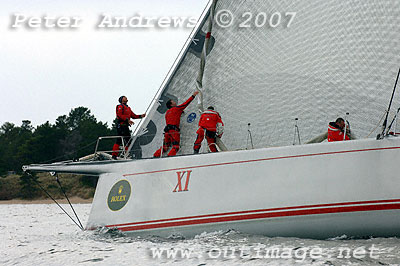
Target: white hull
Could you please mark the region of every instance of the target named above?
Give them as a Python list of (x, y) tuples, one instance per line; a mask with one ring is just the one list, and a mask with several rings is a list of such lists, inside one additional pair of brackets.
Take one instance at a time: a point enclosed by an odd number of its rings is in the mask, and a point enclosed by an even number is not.
[[(345, 234), (349, 236), (400, 236), (400, 139), (394, 138), (381, 141), (368, 140), (295, 146), (192, 156), (134, 161), (103, 166), (103, 172), (109, 172), (100, 176), (87, 228), (99, 226), (115, 227), (127, 233), (168, 236), (172, 234), (191, 236), (204, 232), (233, 229), (247, 233), (274, 236), (291, 236), (317, 238), (335, 237)], [(110, 190), (119, 180), (127, 180), (131, 187), (130, 197), (123, 208), (114, 212), (109, 208), (108, 201)], [(178, 175), (181, 175), (181, 189), (178, 184)], [(189, 170), (190, 181), (186, 184)]]

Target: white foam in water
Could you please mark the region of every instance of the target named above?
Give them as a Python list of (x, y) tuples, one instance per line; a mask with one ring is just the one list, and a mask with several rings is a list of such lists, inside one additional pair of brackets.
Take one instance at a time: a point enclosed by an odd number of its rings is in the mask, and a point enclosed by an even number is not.
[[(292, 238), (271, 238), (262, 236), (248, 235), (233, 231), (202, 234), (192, 239), (172, 238), (165, 239), (157, 237), (129, 237), (107, 230), (87, 231), (83, 232), (62, 213), (56, 205), (23, 205), (0, 205), (0, 265), (151, 265), (161, 264), (168, 265), (228, 265), (245, 263), (249, 265), (350, 265), (395, 265), (400, 263), (400, 240), (396, 238), (382, 238), (357, 240), (353, 239), (348, 239), (342, 236), (328, 240), (315, 240)], [(91, 204), (75, 204), (78, 215), (83, 221), (87, 220)], [(315, 258), (318, 254), (321, 249), (321, 258)], [(67, 209), (68, 205), (62, 205)]]

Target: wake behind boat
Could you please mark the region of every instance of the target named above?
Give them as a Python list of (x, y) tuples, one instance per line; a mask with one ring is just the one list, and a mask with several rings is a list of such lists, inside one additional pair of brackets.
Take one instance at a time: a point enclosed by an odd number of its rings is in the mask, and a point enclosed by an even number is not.
[[(400, 9), (395, 0), (378, 3), (374, 1), (290, 1), (252, 1), (211, 1), (176, 63), (151, 105), (148, 114), (135, 132), (126, 157), (116, 161), (71, 162), (46, 165), (26, 165), (23, 170), (100, 175), (87, 228), (105, 226), (136, 234), (168, 236), (172, 234), (191, 236), (204, 232), (234, 229), (242, 232), (272, 236), (291, 236), (317, 238), (335, 237), (345, 234), (349, 236), (400, 236), (400, 182), (399, 177), (400, 139), (395, 135), (396, 113), (392, 109), (399, 106), (399, 96), (396, 90), (400, 60)], [(181, 143), (179, 157), (152, 159), (153, 152), (162, 145), (166, 100), (171, 99), (182, 102), (196, 87), (201, 93), (197, 106), (193, 104), (186, 109), (181, 121)], [(225, 132), (222, 139), (228, 151), (209, 154), (203, 144), (202, 154), (193, 155), (193, 146), (198, 119), (198, 109), (203, 110), (205, 105), (215, 105), (225, 121)], [(349, 112), (352, 132), (358, 136), (358, 140), (324, 143), (295, 145), (302, 140), (310, 140), (327, 130), (328, 121)], [(224, 27), (217, 22), (218, 16), (228, 9), (234, 18), (243, 18), (247, 11), (255, 17), (269, 16), (277, 27), (239, 28), (243, 21), (238, 20), (229, 27)], [(291, 126), (295, 120), (296, 128), (294, 137)]]

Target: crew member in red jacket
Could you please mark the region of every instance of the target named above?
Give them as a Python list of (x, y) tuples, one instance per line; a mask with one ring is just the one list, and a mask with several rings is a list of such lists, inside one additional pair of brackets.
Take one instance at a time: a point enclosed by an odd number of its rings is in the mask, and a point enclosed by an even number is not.
[(345, 138), (343, 134), (344, 134), (345, 122), (343, 118), (339, 118), (334, 122), (330, 122), (328, 128), (328, 142), (350, 140), (349, 136), (346, 134)]
[[(128, 147), (128, 143), (131, 137), (131, 132), (129, 127), (135, 123), (131, 119), (135, 119), (144, 118), (146, 114), (136, 115), (127, 104), (128, 100), (126, 96), (122, 96), (118, 99), (120, 104), (116, 106), (117, 128), (117, 132), (118, 136), (122, 136), (124, 139), (125, 149), (129, 148)], [(118, 150), (120, 150), (120, 145), (122, 145), (122, 139), (119, 137), (113, 147), (112, 159), (116, 159), (118, 155)]]
[(180, 146), (180, 119), (183, 112), (186, 107), (193, 101), (195, 97), (200, 92), (195, 91), (191, 97), (187, 101), (180, 105), (177, 105), (177, 103), (171, 99), (167, 101), (166, 105), (169, 110), (166, 113), (165, 118), (166, 122), (166, 126), (164, 129), (165, 134), (164, 135), (163, 147), (159, 149), (154, 153), (153, 157), (161, 157), (162, 150), (165, 154), (172, 144), (172, 148), (168, 154), (168, 156), (175, 156), (179, 150)]
[[(203, 112), (200, 118), (199, 123), (199, 128), (197, 132), (197, 138), (194, 144), (194, 154), (198, 154), (201, 147), (201, 144), (203, 140), (205, 134), (209, 148), (211, 152), (218, 152), (216, 145), (216, 140), (217, 136), (221, 138), (222, 132), (218, 132), (224, 125), (222, 121), (221, 117), (218, 112), (214, 111), (214, 107), (210, 106), (207, 110)], [(203, 132), (206, 131), (206, 133)]]

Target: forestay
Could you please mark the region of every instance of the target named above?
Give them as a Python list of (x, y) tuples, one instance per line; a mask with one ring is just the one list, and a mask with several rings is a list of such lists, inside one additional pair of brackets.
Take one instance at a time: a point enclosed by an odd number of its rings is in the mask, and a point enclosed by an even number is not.
[[(218, 0), (216, 7), (216, 21), (223, 10), (229, 10), (235, 19), (231, 27), (222, 27), (214, 22), (203, 79), (204, 106), (213, 105), (221, 115), (225, 125), (225, 132), (222, 139), (229, 150), (250, 148), (247, 143), (249, 122), (255, 148), (292, 145), (293, 139), (295, 118), (299, 119), (298, 123), (302, 141), (306, 141), (326, 131), (329, 122), (349, 112), (352, 132), (359, 138), (376, 137), (380, 130), (381, 119), (386, 111), (400, 64), (400, 5), (398, 0), (348, 0), (344, 1), (330, 0), (248, 0)], [(170, 98), (182, 103), (196, 90), (196, 80), (200, 67), (200, 58), (208, 26), (206, 14), (196, 30), (193, 39), (184, 52), (182, 58), (161, 90), (156, 101), (138, 130), (131, 151), (135, 158), (151, 157), (155, 150), (162, 145), (166, 101)], [(181, 154), (192, 154), (198, 120), (197, 101), (194, 101), (185, 111), (181, 119)], [(399, 95), (395, 96), (393, 109), (398, 109), (400, 101)]]

